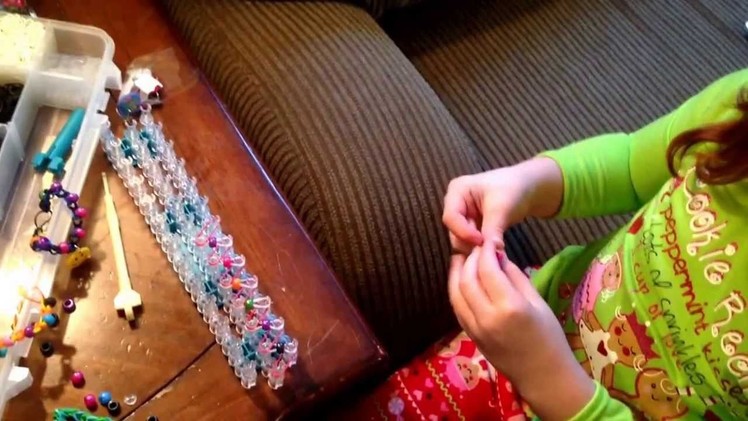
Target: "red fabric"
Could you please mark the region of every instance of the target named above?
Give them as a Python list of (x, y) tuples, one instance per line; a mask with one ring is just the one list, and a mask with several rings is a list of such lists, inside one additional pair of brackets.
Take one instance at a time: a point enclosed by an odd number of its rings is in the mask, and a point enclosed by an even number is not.
[(492, 367), (477, 349), (474, 343), (463, 332), (447, 341), (438, 344), (432, 349), (392, 375), (382, 386), (355, 407), (349, 419), (366, 420), (420, 420), (435, 421), (468, 420), (491, 420), (524, 421), (526, 417), (521, 401), (512, 389), (510, 382)]

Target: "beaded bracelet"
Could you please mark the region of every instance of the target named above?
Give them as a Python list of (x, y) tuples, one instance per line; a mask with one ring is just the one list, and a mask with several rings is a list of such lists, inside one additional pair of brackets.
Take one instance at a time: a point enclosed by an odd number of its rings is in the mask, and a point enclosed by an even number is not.
[(298, 356), (298, 342), (284, 332), (284, 319), (271, 312), (271, 299), (259, 292), (257, 277), (244, 269), (245, 258), (233, 249), (233, 238), (221, 230), (219, 217), (211, 214), (205, 197), (199, 195), (195, 179), (188, 176), (183, 160), (177, 157), (172, 142), (166, 140), (160, 123), (154, 122), (148, 105), (141, 110), (139, 123), (133, 120), (127, 122), (123, 139), (116, 139), (108, 124), (102, 129), (101, 140), (103, 149), (174, 269), (228, 359), (243, 387), (250, 388), (255, 385), (258, 372), (267, 377), (268, 384), (274, 389), (283, 385), (286, 369), (294, 365)]
[[(89, 248), (80, 246), (80, 241), (87, 235), (82, 222), (88, 215), (88, 210), (78, 204), (80, 198), (78, 194), (66, 191), (58, 181), (54, 181), (49, 188), (43, 190), (39, 196), (39, 212), (34, 219), (35, 228), (29, 245), (35, 252), (47, 252), (53, 255), (68, 255), (65, 262), (69, 268), (74, 268), (79, 266), (91, 257), (91, 252)], [(45, 227), (49, 220), (39, 223), (39, 217), (46, 215), (51, 215), (52, 199), (56, 198), (63, 199), (72, 214), (72, 228), (69, 233), (67, 240), (55, 245), (49, 238), (43, 235)]]
[[(59, 323), (60, 319), (53, 309), (58, 301), (53, 297), (44, 297), (39, 289), (35, 287), (35, 291), (39, 294), (39, 298), (30, 297), (23, 289), (19, 290), (21, 295), (25, 300), (40, 304), (41, 317), (37, 322), (29, 324), (22, 328), (17, 328), (17, 317), (15, 317), (11, 328), (12, 332), (10, 336), (0, 339), (0, 358), (6, 358), (9, 348), (26, 339), (30, 339), (43, 330), (47, 328), (55, 328)], [(66, 300), (63, 306), (64, 310), (69, 313), (75, 310), (75, 306), (73, 300)]]
[[(54, 181), (48, 189), (44, 189), (40, 194), (39, 207), (40, 211), (35, 219), (36, 228), (34, 232), (30, 243), (31, 249), (38, 252), (43, 251), (54, 255), (59, 254), (67, 254), (76, 251), (79, 247), (79, 241), (86, 236), (86, 232), (83, 228), (83, 221), (88, 215), (87, 209), (79, 206), (79, 195), (66, 191), (58, 181)], [(66, 241), (55, 245), (48, 237), (42, 236), (46, 223), (38, 224), (38, 217), (45, 214), (51, 215), (51, 200), (54, 198), (60, 198), (65, 200), (67, 207), (73, 214), (72, 222), (73, 227)]]

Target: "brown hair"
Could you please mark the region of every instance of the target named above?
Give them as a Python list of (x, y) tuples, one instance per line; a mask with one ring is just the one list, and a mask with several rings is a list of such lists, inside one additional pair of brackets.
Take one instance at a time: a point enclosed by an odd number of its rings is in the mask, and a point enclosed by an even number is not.
[(712, 143), (717, 147), (713, 150), (708, 152), (697, 152), (695, 156), (695, 167), (698, 178), (706, 184), (728, 184), (748, 178), (748, 89), (743, 89), (739, 94), (736, 106), (742, 114), (739, 119), (728, 122), (711, 125), (687, 131), (677, 136), (670, 144), (667, 151), (667, 159), (670, 172), (675, 176), (677, 175), (677, 166), (690, 149), (702, 143)]

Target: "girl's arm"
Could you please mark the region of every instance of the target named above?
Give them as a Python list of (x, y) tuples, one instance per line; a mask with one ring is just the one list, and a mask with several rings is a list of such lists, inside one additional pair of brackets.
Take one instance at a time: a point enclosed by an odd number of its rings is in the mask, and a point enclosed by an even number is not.
[[(545, 170), (551, 177), (537, 181), (541, 185), (534, 190), (547, 193), (534, 195), (533, 201), (539, 209), (547, 209), (555, 206), (557, 217), (584, 217), (626, 213), (636, 211), (649, 201), (670, 177), (665, 157), (668, 144), (681, 133), (696, 128), (738, 118), (737, 99), (741, 89), (748, 86), (748, 69), (743, 69), (726, 76), (713, 83), (675, 110), (631, 134), (613, 133), (589, 138), (541, 155), (554, 160), (558, 166), (563, 180), (560, 194), (548, 194), (547, 186), (559, 186), (558, 180), (553, 179), (554, 171)], [(556, 201), (549, 204), (549, 199)]]

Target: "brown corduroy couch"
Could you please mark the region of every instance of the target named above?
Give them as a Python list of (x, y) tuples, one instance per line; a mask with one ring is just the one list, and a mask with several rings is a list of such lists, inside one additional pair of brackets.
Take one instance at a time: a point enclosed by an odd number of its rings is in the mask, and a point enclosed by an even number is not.
[[(746, 0), (425, 0), (407, 6), (408, 0), (314, 1), (261, 2), (242, 0), (164, 0), (168, 13), (183, 34), (203, 70), (279, 187), (396, 363), (414, 355), (455, 325), (448, 303), (445, 278), (450, 245), (441, 223), (442, 198), (450, 178), (520, 161), (540, 151), (604, 131), (631, 130), (669, 110), (710, 81), (748, 63), (748, 43), (739, 34), (748, 11)], [(510, 256), (522, 265), (542, 262), (566, 244), (586, 242), (621, 223), (620, 217), (581, 221), (529, 222), (509, 233)]]

